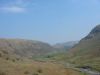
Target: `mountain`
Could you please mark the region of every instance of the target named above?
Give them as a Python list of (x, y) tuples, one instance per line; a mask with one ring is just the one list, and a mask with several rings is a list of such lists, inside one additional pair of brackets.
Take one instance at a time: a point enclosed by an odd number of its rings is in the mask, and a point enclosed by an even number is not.
[(93, 29), (92, 30), (85, 38), (84, 38), (74, 47), (67, 53), (69, 58), (70, 62), (77, 64), (81, 66), (86, 65), (88, 65), (95, 69), (98, 69), (100, 72), (100, 25), (98, 25)]
[(54, 45), (54, 49), (55, 48), (61, 51), (65, 51), (68, 50), (73, 47), (79, 42), (77, 41), (71, 41), (63, 43), (58, 43)]
[(52, 52), (54, 50), (55, 50), (53, 47), (46, 43), (45, 43), (38, 41), (31, 40), (17, 39), (0, 39), (0, 51), (1, 51), (13, 54), (23, 57), (32, 57), (34, 55), (44, 55), (44, 54)]
[(100, 25), (97, 25), (85, 38), (82, 39), (85, 40), (86, 40), (94, 38), (99, 36), (100, 38)]

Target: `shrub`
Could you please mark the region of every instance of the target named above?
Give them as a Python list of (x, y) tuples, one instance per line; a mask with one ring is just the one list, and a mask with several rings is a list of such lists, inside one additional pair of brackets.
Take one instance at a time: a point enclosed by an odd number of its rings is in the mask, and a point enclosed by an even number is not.
[(35, 74), (31, 74), (34, 75), (40, 75), (37, 73), (33, 73)]
[(42, 73), (43, 71), (40, 69), (37, 70), (38, 73)]
[(8, 54), (8, 52), (4, 50), (2, 51), (4, 54)]
[(2, 57), (2, 54), (0, 52), (0, 57)]
[(29, 74), (29, 72), (27, 71), (25, 71), (24, 74)]
[(49, 56), (48, 54), (47, 58), (51, 58), (50, 54)]
[(6, 75), (6, 73), (4, 72), (0, 72), (0, 75)]
[(12, 59), (13, 62), (15, 62), (15, 59)]
[(7, 60), (9, 60), (8, 56), (6, 59)]
[(17, 58), (15, 59), (18, 61), (21, 59)]

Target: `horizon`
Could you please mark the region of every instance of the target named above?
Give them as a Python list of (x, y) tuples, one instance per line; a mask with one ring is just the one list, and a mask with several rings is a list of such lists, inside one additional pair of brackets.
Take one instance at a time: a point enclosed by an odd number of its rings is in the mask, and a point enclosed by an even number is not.
[(25, 39), (41, 41), (46, 42), (50, 44), (62, 43), (64, 42), (75, 41), (80, 40), (86, 36), (96, 25), (100, 24), (100, 14), (99, 16), (100, 10), (100, 1), (98, 0), (81, 0), (83, 1), (77, 0), (52, 0), (48, 1), (44, 0), (40, 1), (40, 0), (19, 0), (1, 0), (0, 3), (0, 38), (14, 38)]

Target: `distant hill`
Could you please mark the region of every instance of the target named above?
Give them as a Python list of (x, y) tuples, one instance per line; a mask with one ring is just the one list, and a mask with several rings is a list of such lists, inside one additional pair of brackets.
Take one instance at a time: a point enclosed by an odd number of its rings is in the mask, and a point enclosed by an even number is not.
[(56, 48), (61, 51), (65, 51), (68, 50), (74, 46), (79, 42), (77, 41), (71, 41), (63, 43), (58, 43), (54, 45), (54, 48)]
[(53, 47), (46, 43), (45, 43), (38, 41), (31, 40), (17, 39), (0, 39), (0, 51), (7, 51), (5, 52), (13, 54), (23, 57), (30, 57), (34, 55), (43, 55), (47, 53), (51, 52), (56, 49), (53, 48)]
[(70, 56), (70, 61), (79, 65), (79, 64), (82, 65), (89, 65), (96, 69), (99, 69), (100, 71), (100, 25), (98, 25), (84, 38), (73, 48), (68, 52), (69, 58)]

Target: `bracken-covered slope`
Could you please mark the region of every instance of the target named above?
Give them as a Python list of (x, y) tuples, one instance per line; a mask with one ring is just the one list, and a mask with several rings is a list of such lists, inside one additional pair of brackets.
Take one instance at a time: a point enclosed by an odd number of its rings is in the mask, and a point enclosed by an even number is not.
[(100, 70), (100, 25), (98, 25), (87, 35), (89, 36), (87, 36), (81, 40), (78, 44), (79, 45), (77, 45), (73, 48), (70, 50), (68, 54), (70, 58), (69, 58), (71, 62), (75, 63), (82, 66), (83, 65), (87, 65), (99, 70)]
[(46, 43), (41, 42), (37, 41), (30, 40), (16, 39), (0, 39), (0, 51), (5, 51), (9, 53), (14, 54), (18, 56), (26, 57), (30, 57), (34, 55), (43, 55), (47, 53), (51, 52), (56, 49), (53, 48), (53, 47)]

